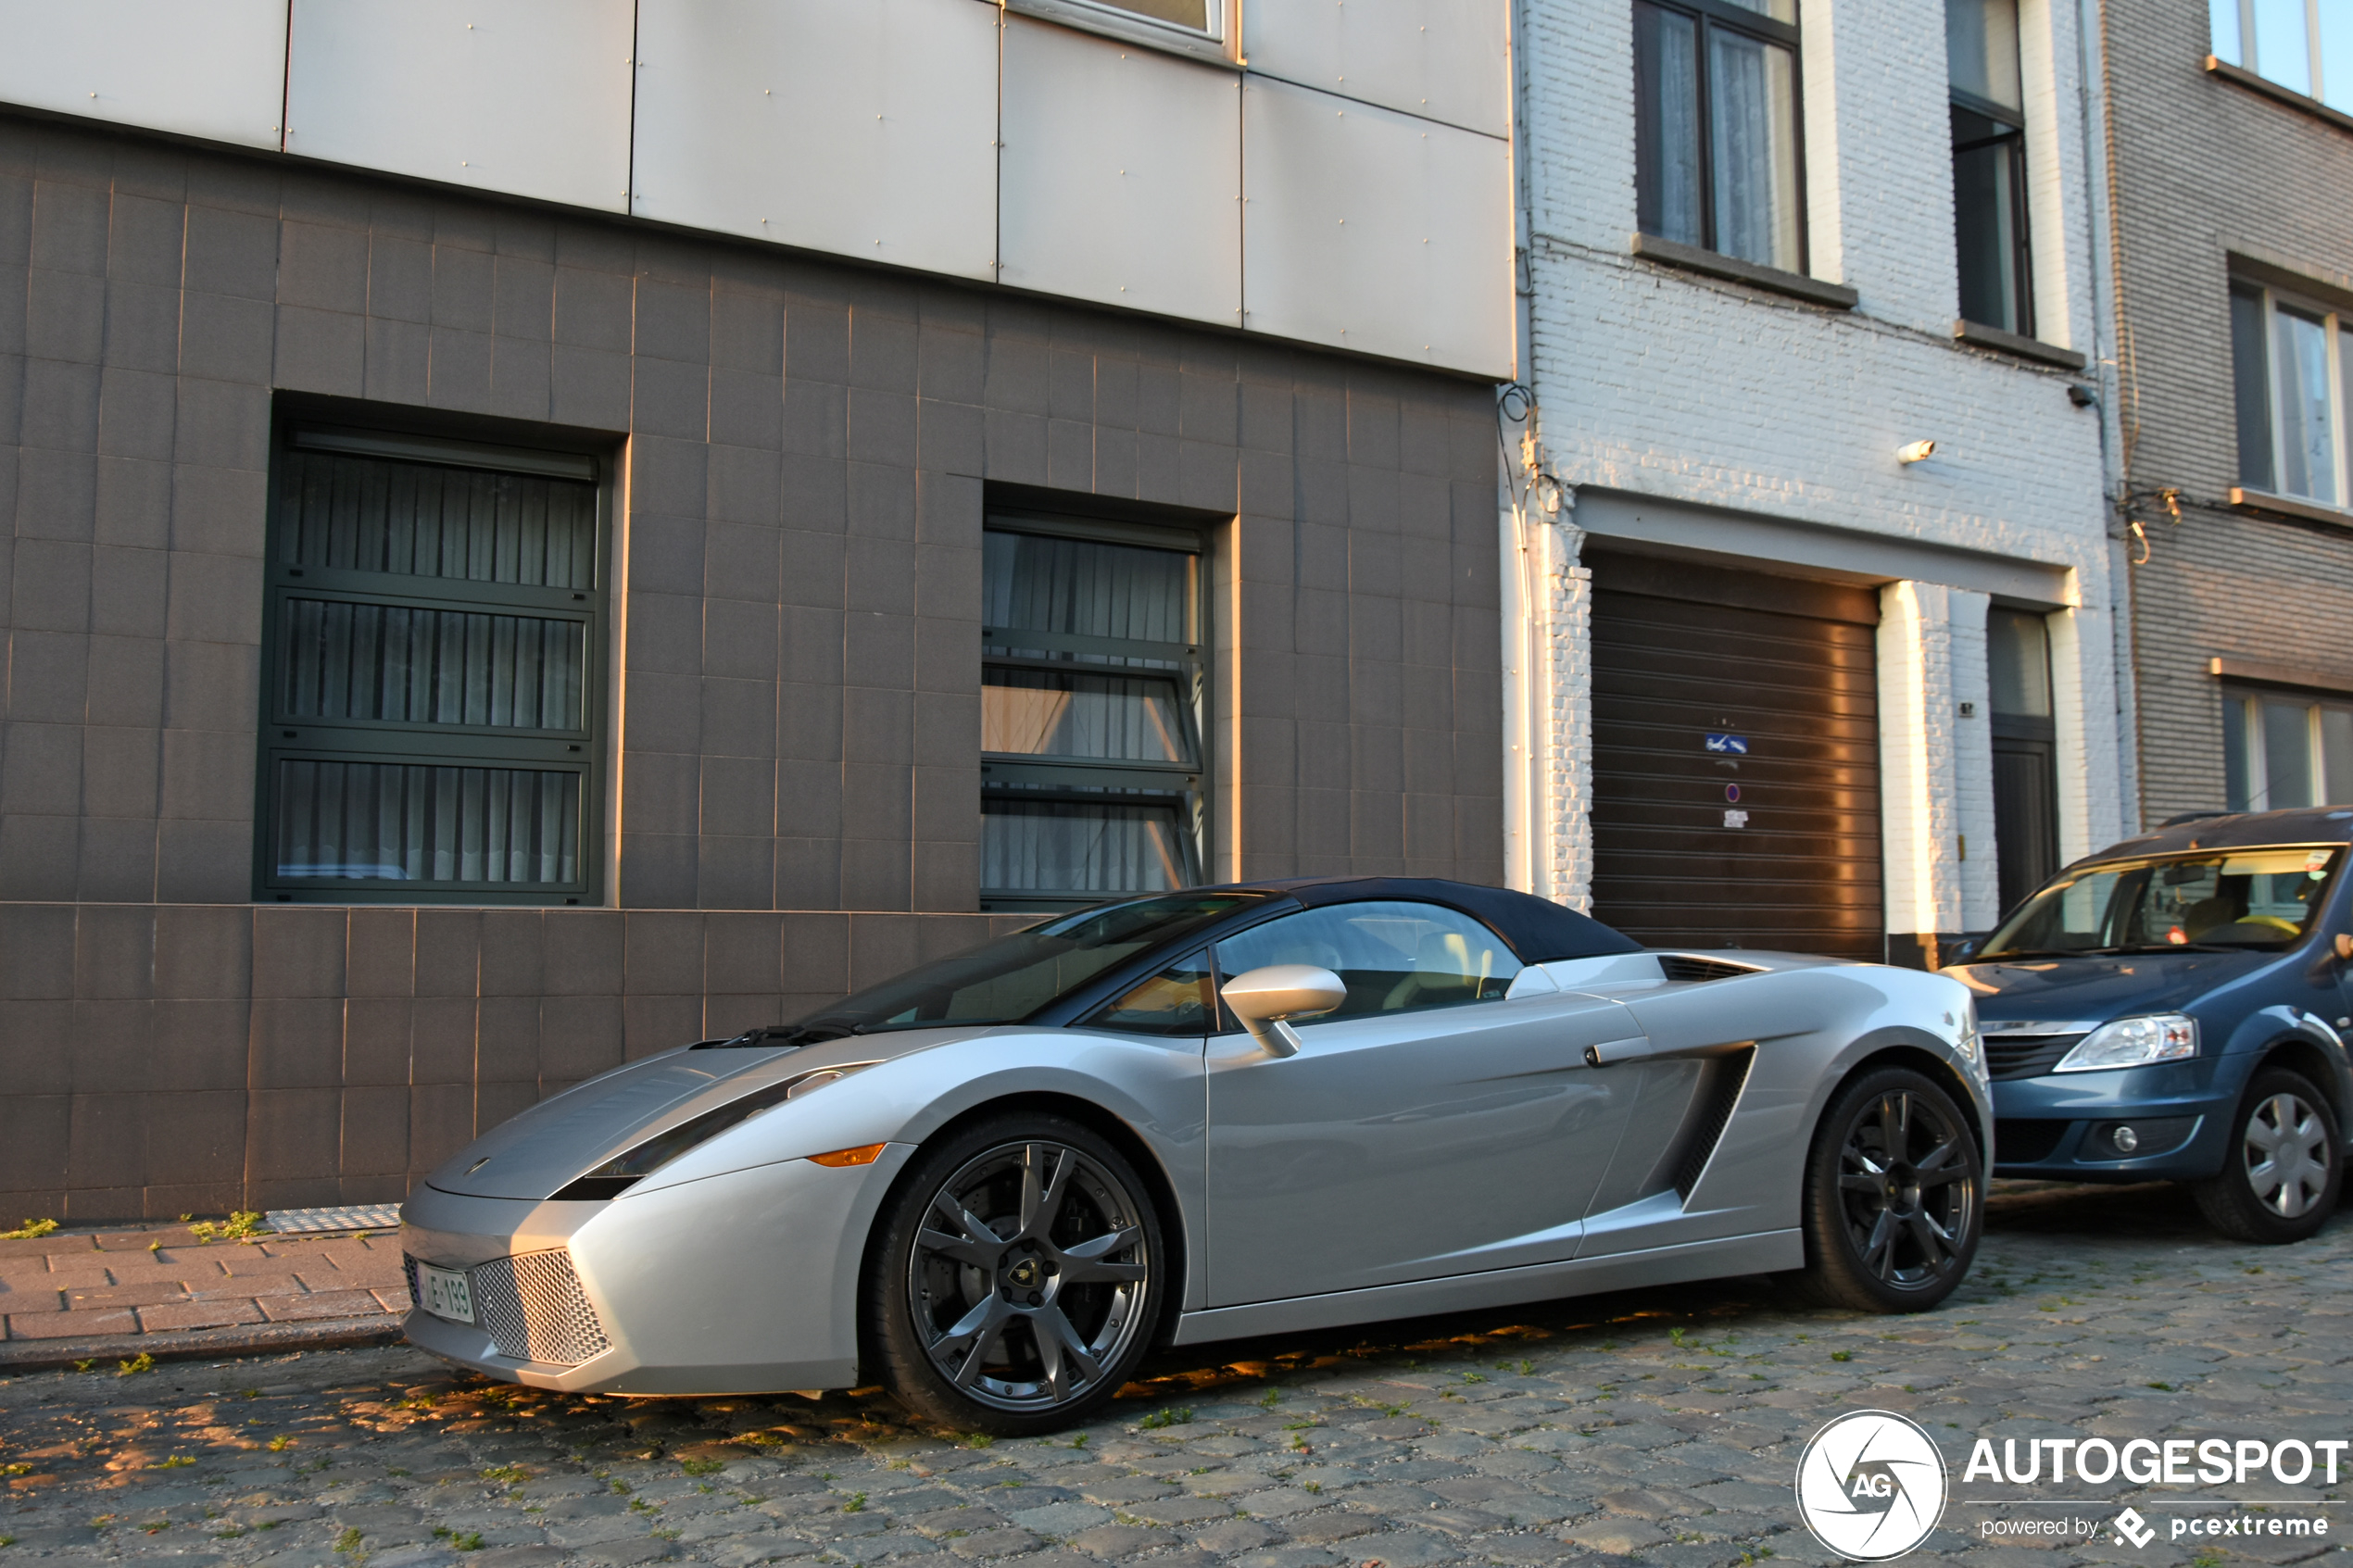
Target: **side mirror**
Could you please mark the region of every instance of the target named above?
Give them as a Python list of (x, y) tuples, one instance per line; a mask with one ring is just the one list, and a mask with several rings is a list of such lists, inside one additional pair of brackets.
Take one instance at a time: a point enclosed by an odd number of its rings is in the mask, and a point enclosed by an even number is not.
[(1985, 938), (1981, 935), (1963, 938), (1946, 946), (1939, 957), (1939, 967), (1946, 967), (1966, 962), (1974, 957), (1984, 944)]
[(1312, 965), (1286, 964), (1258, 967), (1228, 981), (1221, 989), (1221, 997), (1261, 1047), (1278, 1059), (1295, 1055), (1302, 1043), (1286, 1020), (1327, 1012), (1344, 1004), (1347, 995), (1345, 984), (1330, 971)]

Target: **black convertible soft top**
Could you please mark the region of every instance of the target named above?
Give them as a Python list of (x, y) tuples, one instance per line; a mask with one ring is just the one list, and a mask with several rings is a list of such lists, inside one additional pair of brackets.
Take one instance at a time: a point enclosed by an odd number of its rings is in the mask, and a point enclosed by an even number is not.
[(1378, 900), (1417, 900), (1453, 909), (1482, 922), (1504, 939), (1524, 964), (1644, 951), (1642, 946), (1595, 920), (1546, 899), (1517, 891), (1436, 878), (1357, 876), (1276, 880), (1231, 884), (1214, 890), (1257, 891), (1285, 894), (1309, 908)]

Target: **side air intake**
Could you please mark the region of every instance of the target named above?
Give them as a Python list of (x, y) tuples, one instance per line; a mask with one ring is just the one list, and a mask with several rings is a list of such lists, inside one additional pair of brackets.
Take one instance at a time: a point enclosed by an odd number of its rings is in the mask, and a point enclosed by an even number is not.
[(1699, 1118), (1673, 1180), (1678, 1195), (1687, 1201), (1725, 1131), (1748, 1074), (1755, 1049), (1753, 1045), (1709, 1061), (1712, 1081), (1703, 1092), (1705, 1097)]

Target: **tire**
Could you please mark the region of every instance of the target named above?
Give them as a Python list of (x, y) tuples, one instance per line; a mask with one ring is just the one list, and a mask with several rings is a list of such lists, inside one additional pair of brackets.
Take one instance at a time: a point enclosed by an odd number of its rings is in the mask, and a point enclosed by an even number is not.
[(2241, 1098), (2221, 1171), (2191, 1187), (2200, 1210), (2216, 1229), (2236, 1241), (2280, 1246), (2307, 1238), (2318, 1231), (2336, 1207), (2344, 1177), (2338, 1122), (2326, 1098), (2303, 1075), (2280, 1067), (2259, 1070)]
[(1919, 1311), (1940, 1304), (1966, 1276), (1981, 1236), (1984, 1181), (1981, 1152), (1967, 1114), (1939, 1083), (1910, 1069), (1886, 1068), (1868, 1073), (1839, 1090), (1818, 1125), (1806, 1166), (1804, 1224), (1807, 1266), (1799, 1282), (1802, 1293), (1821, 1304), (1875, 1312)]
[(987, 1118), (923, 1148), (896, 1185), (879, 1218), (863, 1284), (863, 1321), (883, 1383), (909, 1410), (947, 1428), (1014, 1436), (1051, 1431), (1082, 1420), (1116, 1394), (1153, 1341), (1171, 1278), (1163, 1229), (1150, 1188), (1111, 1142), (1076, 1121), (1048, 1113), (1014, 1112)]

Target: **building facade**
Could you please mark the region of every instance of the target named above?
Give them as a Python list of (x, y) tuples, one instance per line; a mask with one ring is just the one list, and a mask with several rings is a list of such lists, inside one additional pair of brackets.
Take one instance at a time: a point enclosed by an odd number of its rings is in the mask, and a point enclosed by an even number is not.
[(0, 1211), (95, 1220), (389, 1198), (484, 1127), (624, 1059), (775, 1020), (1051, 908), (1203, 880), (1349, 871), (1502, 879), (1503, 705), (1492, 381), (1512, 373), (1508, 28), (1500, 2), (1374, 7), (1069, 0), (804, 0), (799, 4), (113, 0), (14, 19), (0, 108)]
[(2130, 815), (2116, 605), (2121, 556), (2103, 498), (2099, 316), (2077, 13), (2039, 0), (1525, 0), (1517, 15), (1524, 373), (1530, 402), (1504, 538), (1506, 620), (1525, 609), (1526, 641), (1506, 652), (1512, 759), (1504, 784), (1514, 873), (1655, 944), (1790, 947), (1929, 964), (1953, 935), (1989, 928), (2007, 901), (2064, 860), (2114, 839)]
[(2114, 271), (2121, 395), (2117, 403), (2121, 506), (2133, 532), (2134, 659), (2140, 685), (2139, 746), (2149, 822), (2186, 810), (2263, 809), (2353, 799), (2353, 485), (2346, 470), (2350, 354), (2341, 328), (2353, 307), (2353, 41), (2338, 10), (2110, 0), (2104, 7), (2105, 127), (2114, 184)]

